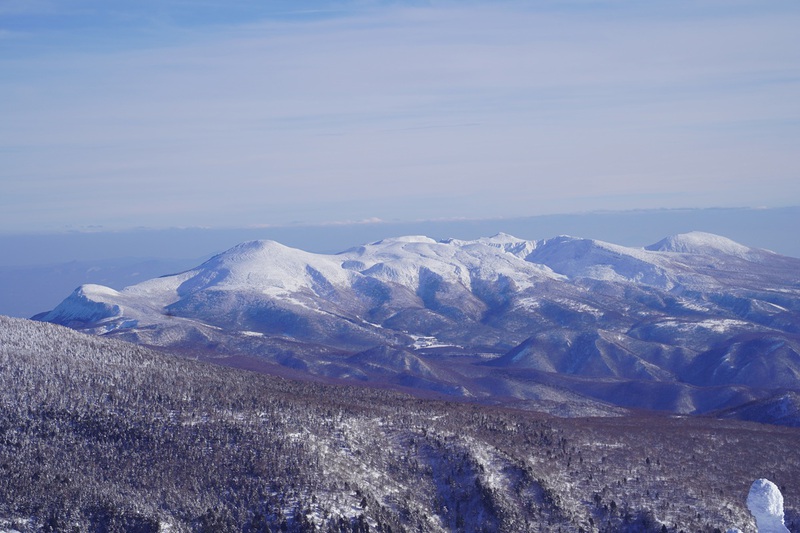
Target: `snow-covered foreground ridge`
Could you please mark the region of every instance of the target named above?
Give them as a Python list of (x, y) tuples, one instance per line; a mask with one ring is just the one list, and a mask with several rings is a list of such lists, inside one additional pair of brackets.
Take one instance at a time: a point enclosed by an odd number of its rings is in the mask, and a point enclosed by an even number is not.
[[(646, 248), (631, 248), (594, 240), (563, 236), (533, 242), (502, 234), (470, 241), (412, 236), (386, 239), (331, 255), (313, 254), (271, 241), (245, 242), (186, 272), (149, 280), (118, 291), (98, 285), (83, 285), (51, 311), (36, 317), (91, 333), (115, 336), (139, 343), (254, 356), (292, 369), (331, 377), (369, 380), (466, 396), (487, 396), (563, 403), (580, 397), (609, 403), (686, 412), (703, 412), (764, 400), (784, 418), (796, 417), (796, 397), (776, 399), (762, 391), (780, 388), (800, 389), (800, 260), (746, 247), (720, 236), (696, 232), (669, 237)], [(671, 383), (670, 389), (654, 396), (641, 390), (640, 382)], [(697, 386), (733, 387), (725, 394), (705, 392)], [(591, 388), (575, 384), (591, 378)]]
[(751, 481), (769, 472), (786, 496), (786, 525), (796, 532), (800, 523), (800, 430), (710, 418), (661, 416), (561, 418), (517, 409), (415, 398), (391, 391), (290, 380), (212, 365), (110, 339), (85, 335), (54, 325), (0, 316), (0, 466), (0, 528), (27, 533), (54, 531), (222, 532), (227, 531), (367, 531), (423, 531), (427, 532), (490, 531), (501, 533), (544, 532), (713, 532), (735, 528), (752, 533), (756, 524), (744, 504)]

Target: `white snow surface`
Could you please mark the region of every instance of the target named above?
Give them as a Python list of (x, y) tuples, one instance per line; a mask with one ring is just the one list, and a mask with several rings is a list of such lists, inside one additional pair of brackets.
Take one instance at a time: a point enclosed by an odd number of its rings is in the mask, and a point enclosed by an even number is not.
[(747, 499), (747, 505), (749, 510), (756, 520), (759, 533), (790, 533), (784, 524), (784, 503), (782, 494), (776, 485), (772, 482), (763, 478), (753, 482), (750, 489)]
[(520, 289), (529, 287), (541, 280), (562, 278), (546, 266), (526, 263), (512, 251), (507, 251), (505, 245), (511, 243), (510, 250), (535, 246), (529, 241), (516, 240), (512, 244), (510, 236), (500, 235), (493, 238), (465, 241), (453, 239), (438, 241), (422, 237), (385, 239), (372, 244), (355, 248), (337, 256), (353, 263), (357, 262), (363, 265), (358, 272), (383, 281), (392, 282), (414, 288), (418, 287), (420, 272), (426, 270), (442, 277), (444, 281), (470, 287), (472, 279), (493, 280), (502, 275), (513, 279)]
[[(447, 282), (459, 283), (469, 287), (473, 278), (496, 279), (498, 275), (507, 275), (526, 286), (534, 279), (554, 279), (561, 278), (545, 266), (525, 264), (502, 248), (480, 241), (436, 241), (421, 235), (386, 239), (333, 255), (315, 254), (288, 247), (272, 241), (254, 241), (241, 244), (219, 255), (188, 273), (189, 277), (179, 288), (184, 292), (213, 288), (223, 290), (253, 290), (268, 294), (275, 294), (275, 289), (282, 289), (288, 293), (310, 290), (321, 284), (344, 288), (352, 286), (359, 278), (367, 276), (415, 289), (419, 283), (420, 271), (427, 270), (439, 275)], [(139, 285), (126, 289), (140, 293)]]
[(536, 241), (531, 241), (525, 240), (503, 233), (499, 233), (494, 236), (486, 238), (480, 238), (477, 242), (501, 249), (516, 256), (524, 259), (534, 251), (538, 244)]

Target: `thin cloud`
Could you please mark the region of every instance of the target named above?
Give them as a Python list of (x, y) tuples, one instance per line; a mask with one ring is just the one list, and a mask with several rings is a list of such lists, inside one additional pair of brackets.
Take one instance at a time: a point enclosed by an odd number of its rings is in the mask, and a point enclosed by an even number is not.
[(0, 109), (7, 119), (0, 128), (5, 171), (0, 186), (8, 192), (0, 224), (37, 224), (19, 206), (46, 205), (51, 219), (111, 225), (131, 222), (139, 214), (151, 225), (206, 224), (232, 217), (244, 224), (334, 220), (493, 216), (594, 209), (795, 203), (800, 200), (796, 146), (800, 138), (800, 37), (800, 9), (785, 3), (782, 11), (745, 9), (753, 3), (742, 2), (730, 10), (711, 4), (674, 3), (674, 8), (643, 9), (626, 3), (602, 2), (591, 5), (542, 3), (445, 5), (441, 7), (373, 6), (340, 16), (189, 27), (178, 44), (155, 37), (151, 47), (137, 45), (111, 52), (56, 52), (22, 60), (3, 58), (6, 75), (0, 75)]

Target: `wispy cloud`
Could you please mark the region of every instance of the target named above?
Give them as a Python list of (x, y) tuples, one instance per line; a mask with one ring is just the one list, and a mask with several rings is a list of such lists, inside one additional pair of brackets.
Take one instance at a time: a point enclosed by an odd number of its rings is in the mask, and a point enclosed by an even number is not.
[[(417, 7), (402, 3), (350, 5), (335, 16), (287, 18), (270, 17), (221, 25), (187, 24), (168, 16), (170, 31), (105, 53), (102, 46), (2, 56), (0, 148), (3, 165), (0, 227), (38, 223), (113, 224), (214, 224), (235, 219), (243, 224), (344, 219), (528, 214), (586, 209), (799, 203), (800, 122), (800, 8), (785, 2), (759, 10), (756, 3), (674, 2), (644, 9), (627, 2), (519, 3), (472, 3)], [(319, 3), (315, 8), (341, 10), (343, 5)]]

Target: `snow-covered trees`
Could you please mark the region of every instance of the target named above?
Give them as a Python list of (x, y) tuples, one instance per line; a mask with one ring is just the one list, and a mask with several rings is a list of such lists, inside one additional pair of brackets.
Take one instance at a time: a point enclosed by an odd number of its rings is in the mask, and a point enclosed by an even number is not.
[(57, 326), (0, 317), (0, 527), (22, 531), (151, 531), (169, 525), (172, 531), (509, 531), (598, 532), (602, 531), (709, 532), (736, 527), (751, 531), (754, 525), (740, 493), (754, 479), (766, 474), (785, 488), (788, 530), (796, 532), (800, 487), (800, 435), (796, 429), (703, 419), (648, 416), (562, 420), (530, 411), (419, 399), (383, 390), (292, 381), (198, 362), (100, 338), (88, 337)]
[(747, 504), (748, 508), (756, 520), (759, 533), (788, 533), (789, 531), (784, 524), (784, 504), (783, 497), (779, 489), (773, 482), (762, 478), (753, 482), (750, 489), (747, 499)]

